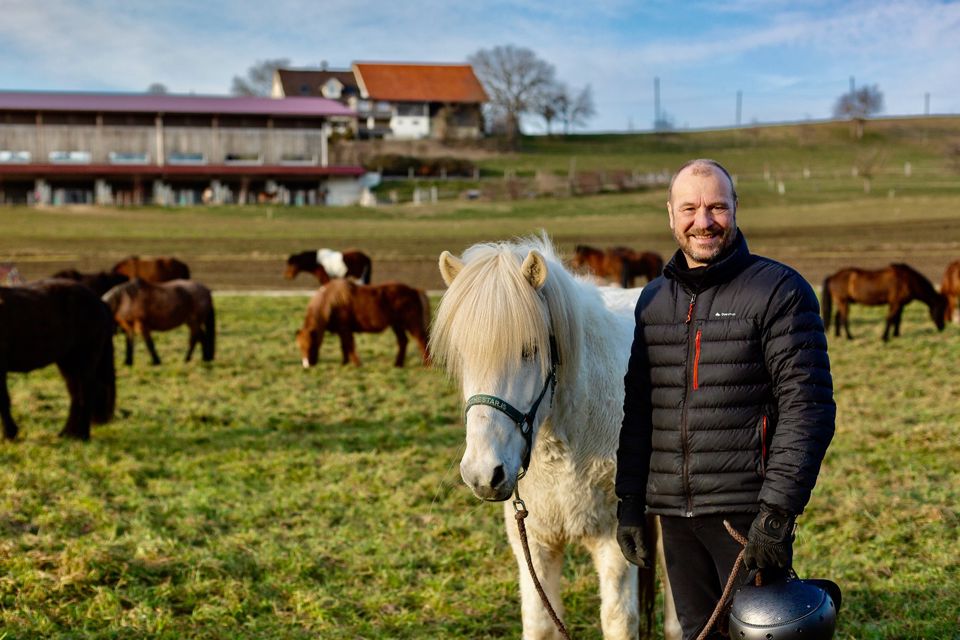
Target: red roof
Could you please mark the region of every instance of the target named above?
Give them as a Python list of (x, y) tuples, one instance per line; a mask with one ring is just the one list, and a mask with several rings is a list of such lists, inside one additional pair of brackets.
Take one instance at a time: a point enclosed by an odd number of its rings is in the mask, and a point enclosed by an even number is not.
[(482, 86), (475, 75), (471, 66), (466, 64), (412, 64), (390, 63), (367, 63), (359, 62), (353, 64), (353, 68), (362, 88), (371, 99), (389, 101), (467, 103), (478, 103), (487, 102), (488, 98)]
[(355, 116), (353, 111), (336, 101), (313, 97), (290, 97), (282, 98), (153, 94), (44, 92), (12, 92), (0, 91), (0, 110), (117, 113), (169, 113), (255, 115), (302, 117)]

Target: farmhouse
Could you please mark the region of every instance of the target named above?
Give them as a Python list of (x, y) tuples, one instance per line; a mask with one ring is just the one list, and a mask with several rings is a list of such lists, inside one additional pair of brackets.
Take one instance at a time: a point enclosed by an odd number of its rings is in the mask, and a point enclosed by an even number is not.
[(277, 97), (302, 96), (319, 96), (340, 101), (358, 114), (353, 131), (361, 138), (421, 139), (478, 139), (483, 132), (482, 106), (488, 99), (471, 66), (466, 64), (444, 64), (355, 62), (350, 70), (279, 69), (275, 72), (272, 96)]
[(329, 140), (333, 126), (356, 119), (355, 113), (339, 102), (321, 97), (274, 98), (176, 95), (24, 92), (0, 92), (0, 203), (55, 204), (81, 203), (112, 204), (141, 204), (248, 203), (268, 201), (289, 204), (349, 204), (360, 199), (362, 166), (330, 164)]

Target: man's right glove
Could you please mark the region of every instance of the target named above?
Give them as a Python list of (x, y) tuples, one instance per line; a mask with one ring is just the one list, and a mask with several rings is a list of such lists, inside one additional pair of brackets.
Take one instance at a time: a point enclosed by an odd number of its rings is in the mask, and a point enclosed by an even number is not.
[(743, 560), (748, 569), (790, 569), (792, 565), (792, 548), (795, 518), (791, 515), (761, 503), (760, 511), (753, 522), (748, 534)]
[(628, 496), (619, 503), (617, 508), (618, 524), (616, 537), (624, 557), (630, 562), (644, 569), (652, 567), (652, 553), (645, 540), (645, 527), (646, 521), (644, 500), (632, 496)]

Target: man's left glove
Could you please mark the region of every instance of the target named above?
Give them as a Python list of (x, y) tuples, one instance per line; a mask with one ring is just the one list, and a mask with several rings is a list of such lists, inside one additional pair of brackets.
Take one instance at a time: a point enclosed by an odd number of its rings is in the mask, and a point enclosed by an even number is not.
[(645, 504), (643, 499), (632, 496), (626, 496), (618, 505), (617, 509), (618, 523), (616, 535), (618, 543), (625, 558), (630, 562), (643, 569), (652, 568), (652, 551), (646, 542), (645, 511)]
[(789, 569), (792, 565), (792, 548), (795, 518), (794, 516), (761, 503), (760, 511), (750, 528), (744, 553), (744, 562), (748, 569)]

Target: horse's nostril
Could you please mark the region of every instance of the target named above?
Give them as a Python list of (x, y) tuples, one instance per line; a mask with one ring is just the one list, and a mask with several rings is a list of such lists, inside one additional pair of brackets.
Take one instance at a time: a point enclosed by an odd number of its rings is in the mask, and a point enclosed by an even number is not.
[(491, 487), (495, 488), (505, 480), (505, 474), (504, 469), (502, 465), (498, 465), (494, 470), (491, 480)]

